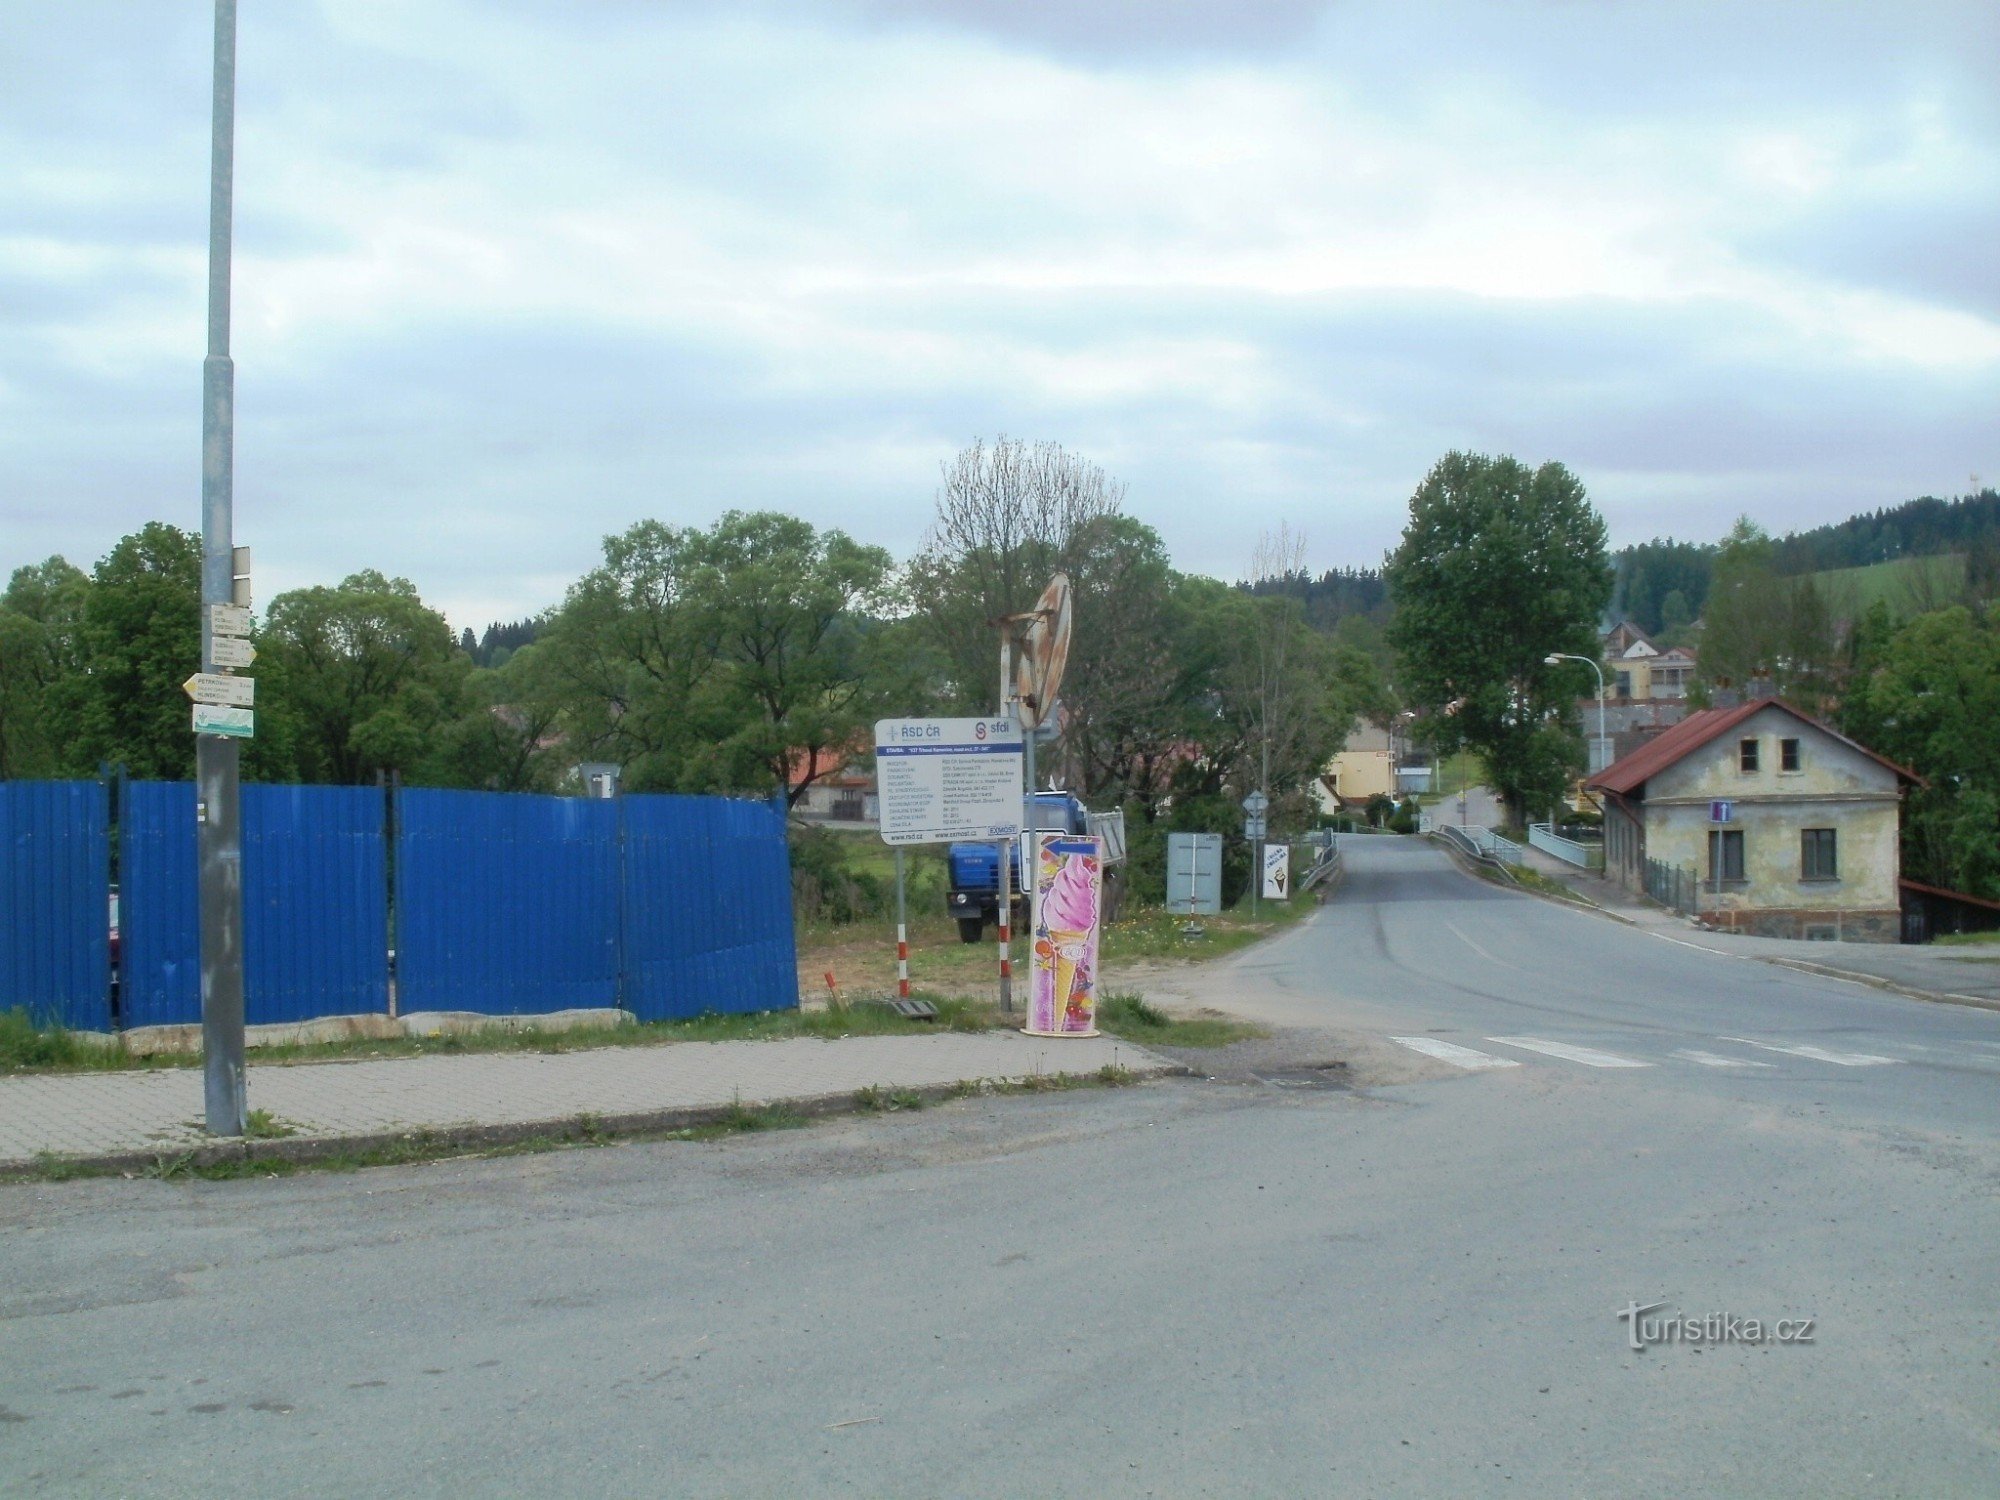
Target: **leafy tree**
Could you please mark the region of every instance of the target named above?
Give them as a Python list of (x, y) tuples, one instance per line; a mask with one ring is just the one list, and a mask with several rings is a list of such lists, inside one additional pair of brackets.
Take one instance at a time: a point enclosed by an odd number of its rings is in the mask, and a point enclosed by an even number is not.
[(1201, 681), (1205, 663), (1184, 648), (1185, 596), (1160, 537), (1151, 528), (1126, 515), (1104, 515), (1082, 525), (1069, 548), (1076, 628), (1062, 689), (1062, 767), (1068, 782), (1095, 804), (1139, 803), (1147, 817), (1166, 791), (1177, 746), (1187, 732), (1185, 705)]
[(194, 772), (194, 748), (189, 701), (181, 685), (200, 665), (200, 541), (195, 535), (156, 521), (121, 539), (96, 567), (84, 600), (79, 631), (80, 669), (55, 681), (47, 697), (49, 722), (64, 751), (65, 770), (88, 775), (102, 763), (122, 763), (135, 778), (186, 779)]
[(1718, 550), (1702, 634), (1697, 702), (1708, 702), (1719, 687), (1744, 691), (1757, 681), (1768, 681), (1778, 695), (1816, 713), (1828, 701), (1835, 687), (1836, 633), (1825, 597), (1811, 578), (1780, 578), (1775, 571), (1773, 544), (1761, 528), (1741, 517)]
[(780, 789), (794, 803), (885, 710), (908, 704), (917, 661), (896, 630), (878, 622), (892, 565), (888, 553), (777, 512), (730, 513), (706, 533), (645, 521), (605, 541), (605, 562), (573, 587), (543, 633), (537, 672), (547, 672), (574, 750), (621, 763), (634, 790)]
[(2000, 612), (1990, 605), (1980, 612), (1961, 606), (1916, 618), (1883, 638), (1884, 617), (1875, 615), (1867, 624), (1856, 674), (1840, 708), (1843, 727), (1863, 744), (1925, 776), (1929, 786), (1910, 793), (1904, 813), (1904, 867), (1909, 877), (1990, 899), (2000, 899), (2000, 737), (1993, 728), (2000, 720)]
[(1427, 710), (1429, 730), (1447, 750), (1464, 743), (1480, 751), (1514, 821), (1555, 800), (1572, 765), (1581, 765), (1580, 746), (1559, 725), (1559, 714), (1581, 694), (1582, 665), (1545, 663), (1552, 651), (1594, 656), (1598, 648), (1597, 624), (1612, 584), (1604, 525), (1576, 478), (1558, 463), (1531, 470), (1516, 460), (1453, 452), (1437, 464), (1412, 496), (1410, 523), (1384, 568), (1398, 611), (1388, 634), (1399, 655), (1401, 694)]
[(708, 687), (722, 647), (715, 625), (692, 597), (692, 581), (702, 564), (699, 534), (649, 519), (604, 540), (604, 562), (575, 583), (539, 634), (545, 661), (563, 709), (563, 722), (578, 759), (602, 759), (622, 765), (627, 786), (636, 790), (680, 788), (685, 767), (713, 726), (706, 722)]
[(55, 776), (65, 763), (64, 748), (51, 717), (51, 695), (60, 683), (76, 678), (82, 670), (82, 626), (90, 579), (58, 555), (41, 564), (17, 568), (0, 600), (0, 780)]
[(391, 769), (416, 783), (451, 784), (463, 780), (452, 760), (451, 728), (471, 707), (466, 684), (472, 666), (459, 650), (444, 617), (424, 604), (411, 582), (366, 569), (334, 585), (292, 591), (274, 599), (258, 638), (261, 726), (288, 737), (298, 779), (314, 782), (361, 783)]
[(773, 512), (728, 512), (701, 541), (689, 594), (703, 636), (717, 641), (721, 659), (709, 693), (719, 737), (702, 745), (712, 782), (721, 787), (775, 786), (795, 805), (814, 781), (838, 766), (846, 750), (867, 736), (874, 720), (905, 698), (897, 657), (869, 618), (882, 610), (893, 565), (887, 551), (857, 543), (837, 529), (821, 533), (801, 519)]
[(475, 669), (469, 681), (470, 710), (451, 728), (449, 759), (459, 784), (480, 789), (523, 792), (555, 790), (565, 769), (561, 729), (563, 706), (560, 690), (539, 647), (531, 645), (502, 652), (503, 664), (496, 669)]

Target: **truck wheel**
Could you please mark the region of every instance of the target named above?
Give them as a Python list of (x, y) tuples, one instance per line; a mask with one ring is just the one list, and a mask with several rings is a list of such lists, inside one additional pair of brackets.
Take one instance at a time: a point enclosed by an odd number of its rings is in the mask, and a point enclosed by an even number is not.
[(978, 944), (982, 939), (983, 919), (978, 917), (962, 917), (957, 919), (960, 940), (966, 944)]

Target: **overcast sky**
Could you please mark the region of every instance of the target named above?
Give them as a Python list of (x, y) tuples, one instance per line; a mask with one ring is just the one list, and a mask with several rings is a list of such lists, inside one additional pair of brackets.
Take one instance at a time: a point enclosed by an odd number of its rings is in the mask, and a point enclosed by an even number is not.
[[(1712, 540), (1742, 511), (1780, 531), (2000, 478), (2000, 7), (1991, 2), (1295, 3), (1291, 0), (801, 0), (763, 5), (588, 0), (242, 0), (237, 146), (238, 540), (256, 547), (259, 597), (368, 566), (408, 577), (459, 626), (538, 611), (596, 559), (600, 536), (646, 516), (704, 525), (729, 507), (779, 507), (909, 555), (929, 521), (941, 462), (974, 437), (1051, 438), (1107, 467), (1187, 570), (1238, 576), (1265, 526), (1303, 529), (1312, 567), (1380, 563), (1428, 466), (1452, 447), (1567, 463), (1624, 543), (1660, 533)], [(18, 0), (0, 13), (0, 569), (60, 552), (85, 566), (148, 518), (198, 525), (212, 9), (206, 0)]]

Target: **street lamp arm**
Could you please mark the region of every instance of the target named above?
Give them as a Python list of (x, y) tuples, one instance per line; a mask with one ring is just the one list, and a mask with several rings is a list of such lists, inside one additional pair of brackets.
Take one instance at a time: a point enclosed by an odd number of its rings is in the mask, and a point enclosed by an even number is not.
[(1571, 653), (1553, 652), (1544, 657), (1545, 664), (1555, 664), (1563, 660), (1579, 661), (1591, 666), (1598, 683), (1599, 727), (1598, 741), (1609, 765), (1609, 755), (1606, 730), (1605, 680), (1601, 664), (1593, 658)]

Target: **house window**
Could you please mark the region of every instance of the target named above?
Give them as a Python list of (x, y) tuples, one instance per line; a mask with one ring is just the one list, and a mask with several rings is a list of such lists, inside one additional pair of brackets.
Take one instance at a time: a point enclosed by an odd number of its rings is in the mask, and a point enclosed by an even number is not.
[(1631, 694), (1631, 675), (1629, 671), (1617, 671), (1615, 690), (1617, 696), (1628, 698)]
[(1837, 849), (1837, 830), (1829, 828), (1808, 828), (1801, 831), (1801, 873), (1804, 880), (1838, 880)]
[(1739, 768), (1742, 773), (1755, 773), (1759, 768), (1759, 740), (1754, 737), (1742, 739), (1739, 743)]
[(1780, 741), (1781, 760), (1780, 769), (1785, 772), (1798, 772), (1801, 768), (1800, 741), (1796, 738), (1785, 738)]
[(1708, 845), (1709, 866), (1707, 878), (1712, 884), (1718, 877), (1718, 857), (1720, 861), (1720, 879), (1725, 882), (1744, 882), (1744, 833), (1739, 830), (1710, 830)]

